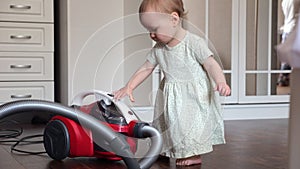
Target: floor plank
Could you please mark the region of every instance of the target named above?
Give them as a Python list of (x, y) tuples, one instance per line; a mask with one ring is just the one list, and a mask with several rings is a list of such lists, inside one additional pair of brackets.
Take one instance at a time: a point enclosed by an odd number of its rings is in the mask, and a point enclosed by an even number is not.
[(2, 169), (6, 168), (13, 169), (25, 169), (21, 164), (12, 157), (10, 152), (8, 152), (6, 148), (2, 147), (0, 147), (0, 157), (1, 155), (0, 162), (0, 168)]
[[(278, 119), (274, 120), (256, 120), (234, 121), (226, 121), (225, 126), (226, 144), (215, 146), (213, 152), (202, 156), (203, 164), (187, 167), (180, 167), (175, 165), (175, 159), (159, 159), (150, 169), (175, 169), (179, 168), (196, 169), (287, 169), (287, 159), (288, 119)], [(62, 161), (55, 161), (46, 155), (26, 155), (10, 152), (10, 146), (1, 144), (0, 147), (0, 168), (21, 169), (94, 169), (98, 168), (109, 169), (126, 169), (126, 167), (122, 161), (114, 162), (92, 158), (69, 158)], [(30, 125), (24, 125), (24, 134), (20, 137), (36, 134), (41, 134), (44, 126)], [(42, 145), (36, 145), (38, 146), (26, 147), (22, 147), (34, 151), (44, 150)]]

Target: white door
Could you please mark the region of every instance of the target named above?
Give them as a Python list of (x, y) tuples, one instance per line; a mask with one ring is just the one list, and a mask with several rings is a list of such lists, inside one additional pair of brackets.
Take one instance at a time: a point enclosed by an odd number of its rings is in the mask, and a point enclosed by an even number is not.
[(289, 85), (285, 86), (277, 86), (277, 80), (280, 73), (285, 73), (289, 74), (291, 70), (280, 70), (280, 62), (277, 56), (276, 47), (280, 42), (280, 34), (279, 29), (281, 25), (280, 21), (281, 17), (281, 2), (277, 0), (238, 0), (239, 6), (239, 55), (240, 61), (239, 59), (238, 75), (240, 83), (239, 86), (239, 90), (238, 103), (284, 103), (289, 102), (289, 91), (290, 89)]
[[(242, 104), (265, 103), (285, 103), (289, 102), (289, 86), (280, 87), (276, 85), (277, 79), (280, 73), (290, 73), (290, 70), (280, 70), (280, 63), (276, 55), (275, 47), (280, 41), (280, 34), (277, 29), (280, 27), (281, 11), (280, 1), (276, 0), (202, 0), (200, 1), (185, 1), (190, 21), (196, 25), (197, 29), (202, 30), (209, 41), (210, 46), (216, 51), (215, 55), (220, 58), (227, 81), (231, 87), (232, 91), (231, 95), (223, 100), (225, 104)], [(160, 80), (162, 76), (158, 68), (153, 77), (153, 88), (157, 88)], [(197, 7), (200, 5), (202, 10)]]

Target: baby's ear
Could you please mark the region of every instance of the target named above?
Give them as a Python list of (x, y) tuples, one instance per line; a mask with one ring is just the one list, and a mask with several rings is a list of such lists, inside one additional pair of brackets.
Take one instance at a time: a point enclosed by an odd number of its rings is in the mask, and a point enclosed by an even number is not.
[(172, 20), (176, 25), (180, 20), (179, 14), (177, 12), (173, 12), (171, 14)]

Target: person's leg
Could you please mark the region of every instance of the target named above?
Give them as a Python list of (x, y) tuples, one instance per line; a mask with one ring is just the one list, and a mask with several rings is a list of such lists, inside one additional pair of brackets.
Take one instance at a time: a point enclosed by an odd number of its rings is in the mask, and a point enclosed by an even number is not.
[[(280, 86), (289, 86), (289, 73), (281, 73), (278, 78), (277, 85)], [(282, 63), (281, 66), (281, 70), (291, 70), (291, 67), (286, 63)]]
[(201, 156), (199, 155), (195, 155), (197, 156), (193, 156), (186, 158), (177, 159), (176, 161), (176, 165), (183, 166), (187, 166), (200, 164), (202, 163)]

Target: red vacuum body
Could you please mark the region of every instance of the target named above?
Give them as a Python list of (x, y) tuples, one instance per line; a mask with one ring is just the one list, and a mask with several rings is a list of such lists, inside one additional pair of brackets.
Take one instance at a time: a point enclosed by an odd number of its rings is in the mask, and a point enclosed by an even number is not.
[[(122, 158), (115, 154), (109, 151), (109, 149), (101, 147), (94, 141), (94, 137), (96, 137), (96, 133), (84, 127), (79, 123), (62, 116), (57, 115), (53, 117), (47, 125), (44, 131), (44, 144), (47, 154), (52, 158), (57, 160), (61, 160), (67, 157), (92, 157), (103, 158), (111, 160), (122, 160)], [(100, 121), (98, 122), (104, 124), (109, 127), (114, 131), (120, 133), (128, 143), (132, 152), (135, 153), (137, 148), (137, 142), (135, 138), (133, 138), (133, 133), (134, 127), (138, 121), (138, 119), (134, 112), (127, 107), (123, 104), (119, 103), (117, 104), (111, 100), (109, 100), (102, 96), (106, 96), (111, 99), (111, 96), (104, 93), (99, 94), (103, 97), (96, 99), (98, 100), (90, 104), (84, 105), (77, 105), (78, 100), (83, 100), (84, 97), (92, 93), (85, 93), (78, 96), (75, 100), (75, 105), (71, 105), (75, 110), (79, 110), (94, 117)]]
[[(50, 157), (57, 160), (61, 160), (67, 157), (91, 157), (104, 158), (112, 160), (123, 160), (128, 169), (149, 169), (157, 159), (162, 149), (163, 142), (162, 137), (160, 132), (146, 123), (142, 122), (130, 108), (121, 101), (115, 101), (109, 93), (98, 91), (90, 91), (81, 93), (75, 97), (70, 107), (58, 103), (40, 100), (22, 100), (5, 103), (0, 106), (0, 120), (10, 115), (26, 112), (51, 112), (56, 115), (48, 123), (45, 128), (43, 141), (46, 152)], [(135, 153), (137, 145), (136, 139), (147, 139), (151, 140), (148, 151), (144, 154), (143, 158), (138, 158)], [(83, 99), (89, 95), (95, 95), (95, 101), (83, 104)]]

